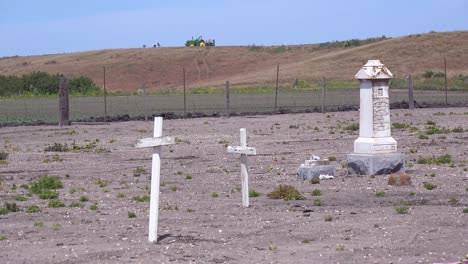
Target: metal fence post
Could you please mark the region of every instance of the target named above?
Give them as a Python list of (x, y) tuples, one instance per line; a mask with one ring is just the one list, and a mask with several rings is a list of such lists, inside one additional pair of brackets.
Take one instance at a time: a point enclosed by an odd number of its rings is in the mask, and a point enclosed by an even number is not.
[(413, 86), (413, 80), (411, 74), (409, 74), (409, 92), (408, 103), (409, 109), (414, 110), (414, 96), (413, 91), (414, 93)]
[(226, 91), (226, 117), (230, 118), (230, 85), (229, 81), (226, 81), (226, 89), (225, 87)]

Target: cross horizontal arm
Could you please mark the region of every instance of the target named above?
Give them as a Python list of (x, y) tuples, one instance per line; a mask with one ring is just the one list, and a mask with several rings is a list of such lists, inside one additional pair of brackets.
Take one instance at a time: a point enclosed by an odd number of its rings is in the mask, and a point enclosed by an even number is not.
[(165, 137), (146, 138), (137, 140), (135, 147), (138, 148), (150, 147), (154, 147), (158, 146), (175, 144), (175, 140), (174, 137), (168, 136), (163, 136)]
[(228, 146), (227, 148), (227, 152), (230, 153), (242, 154), (249, 155), (256, 155), (256, 149), (252, 147), (245, 147), (239, 146), (231, 147), (233, 146)]

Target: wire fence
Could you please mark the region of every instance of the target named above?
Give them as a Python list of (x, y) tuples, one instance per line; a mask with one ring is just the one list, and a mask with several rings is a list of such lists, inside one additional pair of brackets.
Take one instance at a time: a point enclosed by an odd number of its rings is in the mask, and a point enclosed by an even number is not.
[[(159, 95), (145, 94), (128, 96), (86, 97), (70, 97), (70, 121), (76, 121), (139, 119), (152, 116), (164, 115), (183, 116), (190, 117), (200, 115), (224, 115), (227, 111), (226, 94), (218, 93), (214, 94), (165, 94)], [(251, 92), (229, 93), (229, 113), (234, 114), (272, 113), (279, 112), (315, 112), (326, 111), (346, 110), (359, 109), (359, 88), (334, 88), (332, 89), (313, 89), (309, 90), (287, 89), (281, 89), (277, 92), (265, 92), (257, 93)], [(37, 123), (57, 123), (59, 118), (59, 97), (55, 98), (36, 98), (4, 99), (0, 100), (0, 124)], [(456, 91), (434, 90), (423, 90), (415, 89), (414, 94), (415, 107), (468, 106), (468, 88)], [(408, 88), (390, 88), (390, 101), (393, 108), (407, 108), (409, 95)]]

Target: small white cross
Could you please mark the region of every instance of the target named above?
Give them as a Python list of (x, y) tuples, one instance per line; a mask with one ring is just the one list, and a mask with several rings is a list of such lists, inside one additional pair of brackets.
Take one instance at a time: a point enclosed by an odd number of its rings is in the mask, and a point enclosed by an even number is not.
[(228, 145), (227, 150), (228, 153), (241, 154), (241, 168), (242, 190), (242, 205), (245, 207), (249, 207), (249, 195), (248, 180), (247, 159), (247, 155), (256, 155), (256, 149), (252, 147), (247, 147), (246, 138), (246, 129), (241, 127), (240, 132), (240, 146), (233, 147)]
[(154, 122), (154, 129), (153, 138), (147, 138), (138, 140), (135, 146), (137, 148), (153, 147), (152, 163), (151, 184), (150, 205), (149, 228), (148, 240), (151, 242), (157, 241), (158, 218), (159, 204), (160, 180), (160, 160), (161, 146), (166, 145), (174, 144), (176, 140), (172, 137), (168, 136), (162, 137), (162, 125), (163, 117), (155, 117)]

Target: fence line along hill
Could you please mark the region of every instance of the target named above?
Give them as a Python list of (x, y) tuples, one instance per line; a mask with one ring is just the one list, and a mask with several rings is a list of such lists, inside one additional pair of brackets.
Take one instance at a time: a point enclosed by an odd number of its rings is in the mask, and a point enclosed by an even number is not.
[(369, 59), (379, 59), (389, 66), (397, 77), (404, 77), (410, 72), (414, 74), (421, 74), (427, 71), (444, 71), (443, 57), (447, 58), (448, 76), (468, 75), (468, 31), (453, 32), (418, 34), (395, 38), (378, 38), (373, 41), (349, 41), (287, 46), (254, 46), (180, 47), (114, 49), (61, 54), (34, 56), (17, 56), (0, 58), (0, 75), (19, 75), (36, 71), (43, 71), (51, 73), (61, 73), (68, 77), (86, 76), (92, 78), (100, 87), (103, 82), (103, 66), (106, 66), (107, 77), (106, 84), (110, 91), (135, 91), (144, 85), (152, 90), (176, 88), (182, 87), (182, 68), (185, 67), (187, 82), (193, 87), (219, 85), (228, 80), (236, 84), (261, 85), (273, 82), (276, 77), (276, 65), (280, 65), (281, 81), (298, 80), (317, 80), (323, 77), (338, 80), (351, 80), (358, 69)]

